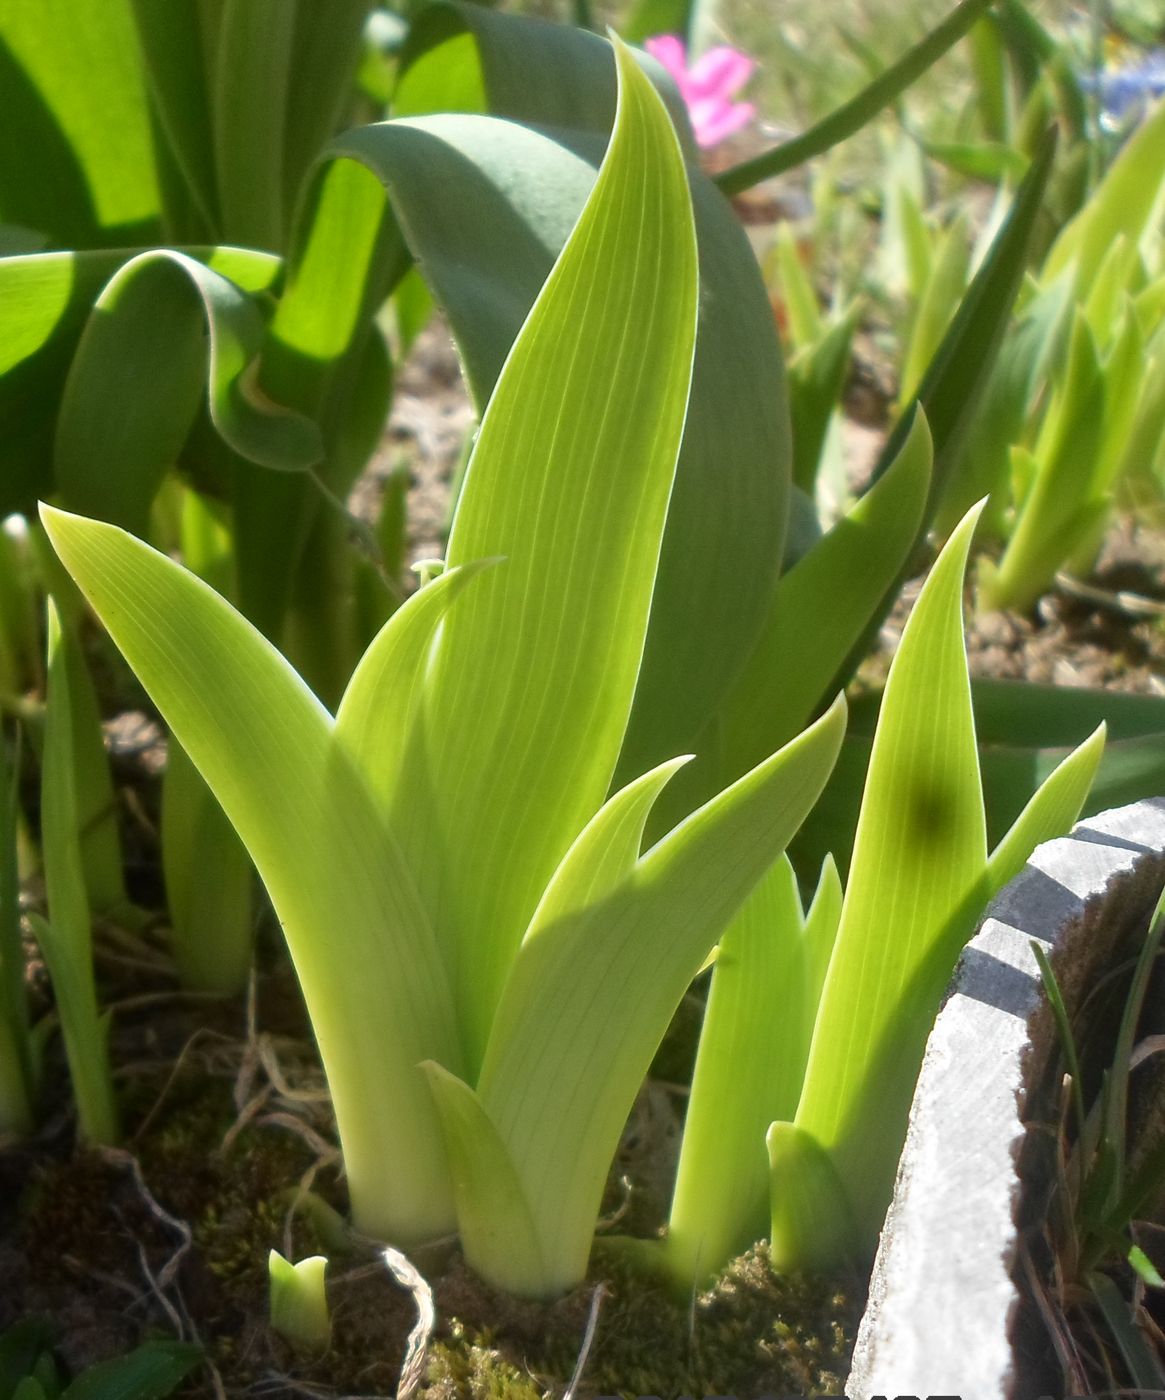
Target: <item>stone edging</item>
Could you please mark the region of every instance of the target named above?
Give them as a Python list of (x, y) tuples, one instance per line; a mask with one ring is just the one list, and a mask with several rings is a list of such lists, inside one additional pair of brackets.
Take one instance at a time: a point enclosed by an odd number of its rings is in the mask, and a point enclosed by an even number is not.
[(1165, 879), (1165, 797), (1106, 812), (1080, 822), (1070, 836), (1040, 846), (1022, 873), (999, 894), (962, 957), (931, 1036), (914, 1099), (894, 1196), (875, 1263), (867, 1309), (860, 1328), (847, 1395), (856, 1400), (878, 1395), (958, 1395), (964, 1400), (1031, 1400), (1041, 1392), (1013, 1340), (1021, 1301), (1012, 1277), (1023, 1194), (1016, 1166), (1024, 1138), (1024, 1108), (1048, 1066), (1055, 1038), (1029, 940), (1038, 939), (1047, 946), (1070, 1009), (1115, 949), (1149, 913)]

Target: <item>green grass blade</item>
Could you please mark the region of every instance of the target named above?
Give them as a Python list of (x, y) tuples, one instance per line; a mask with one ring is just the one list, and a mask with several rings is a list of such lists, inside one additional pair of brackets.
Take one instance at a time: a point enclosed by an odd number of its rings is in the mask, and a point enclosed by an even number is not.
[(6, 735), (0, 735), (0, 1134), (26, 1135), (32, 1128), (32, 1097), (34, 1085), (34, 1064), (29, 1037), (29, 1013), (25, 983), (25, 958), (20, 926), (18, 852), (18, 775), (19, 748), (11, 755)]
[(668, 1266), (685, 1289), (698, 1286), (765, 1234), (769, 1219), (769, 1165), (764, 1136), (773, 1120), (791, 1119), (797, 1110), (816, 1001), (810, 995), (803, 913), (792, 867), (783, 855), (757, 886), (720, 939), (688, 1102), (666, 1243)]
[(1070, 1080), (1073, 1105), (1076, 1118), (1077, 1141), (1082, 1147), (1087, 1133), (1087, 1112), (1084, 1099), (1083, 1082), (1074, 1034), (1064, 998), (1050, 960), (1043, 946), (1037, 940), (1031, 939), (1029, 945), (1038, 965), (1045, 995), (1051, 1008), (1064, 1060)]
[[(841, 698), (822, 720), (775, 756), (693, 814), (643, 856), (623, 880), (590, 903), (557, 916), (556, 884), (563, 879), (582, 889), (588, 872), (604, 861), (607, 847), (583, 833), (563, 863), (517, 955), (500, 1004), (479, 1085), (481, 1098), (511, 1154), (535, 1223), (551, 1289), (567, 1289), (583, 1277), (606, 1175), (632, 1103), (677, 1004), (714, 943), (814, 802), (834, 759), (845, 724)], [(594, 821), (609, 824), (602, 812)]]
[(725, 703), (722, 724), (726, 771), (730, 778), (742, 773), (797, 732), (829, 695), (827, 688), (859, 635), (865, 630), (877, 599), (900, 572), (915, 542), (930, 482), (931, 442), (925, 418), (919, 414), (896, 462), (836, 526), (781, 579), (765, 627), (743, 673)]
[(891, 104), (956, 43), (990, 7), (992, 0), (963, 0), (956, 8), (918, 43), (850, 100), (804, 133), (764, 154), (729, 168), (717, 177), (716, 182), (726, 195), (737, 195), (763, 181), (781, 174), (826, 151), (863, 128), (879, 112)]
[[(1131, 1062), (1146, 997), (1165, 933), (1165, 891), (1163, 891), (1153, 912), (1145, 939), (1139, 951), (1131, 985), (1123, 1007), (1112, 1059), (1110, 1090), (1106, 1103), (1104, 1133), (1114, 1158), (1114, 1177), (1105, 1206), (1110, 1210), (1126, 1189), (1126, 1165), (1129, 1134), (1128, 1109)], [(1118, 1229), (1127, 1222), (1117, 1221)]]
[(1155, 1356), (1144, 1333), (1137, 1324), (1133, 1306), (1111, 1279), (1099, 1272), (1088, 1277), (1088, 1285), (1125, 1363), (1136, 1391), (1158, 1394), (1165, 1390), (1165, 1368)]
[(985, 897), (986, 835), (961, 616), (963, 575), (978, 511), (965, 518), (938, 560), (914, 608), (891, 667), (869, 769), (840, 925), (824, 989), (796, 1122), (829, 1154), (847, 1193), (860, 1233), (855, 1252), (871, 1247), (887, 1205), (918, 1068), (942, 990)]
[[(118, 804), (104, 742), (97, 694), (75, 633), (66, 628), (59, 644), (68, 653), (64, 665), (68, 675), (67, 696), (71, 708), (70, 729), (72, 752), (74, 798), (76, 805), (82, 871), (89, 904), (95, 913), (116, 918), (127, 913), (129, 902), (124, 881), (123, 857), (118, 822)], [(62, 617), (67, 615), (54, 589), (54, 597)]]
[(49, 653), (41, 800), (41, 837), (48, 920), (33, 916), (34, 929), (49, 971), (57, 1003), (82, 1136), (93, 1143), (109, 1145), (120, 1135), (107, 1049), (107, 1027), (99, 1011), (94, 980), (90, 912), (84, 880), (76, 783), (77, 736), (73, 732), (75, 709), (71, 695), (80, 653), (64, 639), (55, 608), (49, 603)]
[(447, 551), (450, 565), (504, 555), (506, 564), (484, 576), (446, 620), (430, 670), (423, 709), (426, 752), (401, 800), (407, 844), (435, 924), (449, 940), (459, 1006), (474, 1063), (482, 1053), (507, 967), (543, 890), (575, 835), (600, 806), (612, 776), (633, 698), (689, 386), (696, 311), (695, 244), (685, 172), (666, 113), (633, 62), (621, 54), (622, 105), (607, 157), (586, 208), (515, 344), (490, 401), (466, 476)]
[(456, 1071), (461, 1059), (448, 986), (436, 942), (400, 852), (366, 788), (333, 736), (333, 721), (282, 657), (214, 591), (172, 562), (116, 528), (44, 508), (44, 520), (54, 545), (248, 847), (285, 929), (332, 1092), (357, 1223), (361, 1229), (409, 1244), (448, 1230), (452, 1223), (452, 1202), (437, 1117), (417, 1064), (432, 1057)]

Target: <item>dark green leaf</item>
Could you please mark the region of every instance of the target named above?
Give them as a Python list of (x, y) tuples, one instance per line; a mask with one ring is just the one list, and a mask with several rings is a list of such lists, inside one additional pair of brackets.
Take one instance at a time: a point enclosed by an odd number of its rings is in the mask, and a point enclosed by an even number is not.
[(183, 1343), (158, 1341), (145, 1343), (130, 1354), (92, 1366), (69, 1385), (62, 1400), (159, 1400), (171, 1394), (202, 1359), (204, 1354), (201, 1347)]
[(952, 12), (922, 40), (849, 101), (804, 133), (764, 154), (729, 169), (717, 177), (717, 185), (728, 195), (738, 194), (765, 180), (781, 174), (824, 152), (861, 129), (880, 111), (892, 103), (957, 42), (988, 9), (993, 0), (963, 0)]

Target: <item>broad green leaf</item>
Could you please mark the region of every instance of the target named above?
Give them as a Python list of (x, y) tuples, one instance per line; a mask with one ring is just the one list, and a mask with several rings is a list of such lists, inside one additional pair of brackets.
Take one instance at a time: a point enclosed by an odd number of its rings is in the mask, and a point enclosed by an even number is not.
[(802, 134), (764, 154), (732, 167), (717, 177), (718, 186), (728, 195), (736, 195), (763, 181), (781, 174), (828, 150), (865, 126), (880, 111), (891, 104), (971, 29), (989, 7), (991, 0), (963, 0), (947, 17), (904, 55), (847, 102)]
[(916, 540), (930, 480), (931, 442), (925, 417), (919, 413), (896, 462), (836, 526), (781, 579), (765, 627), (744, 671), (725, 703), (722, 719), (725, 773), (733, 778), (799, 731), (828, 695), (828, 687), (892, 578), (897, 577)]
[(59, 1014), (82, 1136), (93, 1143), (109, 1145), (118, 1139), (117, 1114), (107, 1052), (107, 1027), (99, 1013), (94, 982), (90, 912), (83, 872), (77, 778), (78, 735), (74, 731), (76, 709), (73, 695), (81, 653), (64, 638), (55, 608), (50, 601), (48, 620), (48, 672), (41, 794), (41, 839), (48, 919), (33, 916), (33, 926), (50, 975)]
[[(73, 785), (82, 872), (89, 906), (96, 914), (115, 917), (126, 915), (128, 903), (123, 871), (124, 862), (118, 827), (118, 804), (104, 742), (98, 698), (78, 640), (72, 629), (65, 627), (57, 645), (64, 651), (61, 670), (68, 678), (64, 691), (71, 709), (69, 728), (72, 749)], [(56, 605), (62, 616), (66, 616), (65, 607), (58, 599)]]
[(282, 139), (285, 208), (294, 211), (305, 175), (329, 139), (345, 124), (352, 101), (366, 18), (374, 7), (373, 0), (344, 0), (327, 5), (297, 3), (289, 83), (292, 99), (288, 102)]
[(992, 853), (988, 865), (988, 881), (991, 895), (997, 892), (1021, 871), (1036, 846), (1068, 831), (1077, 819), (1091, 789), (1105, 746), (1106, 727), (1102, 722), (1088, 739), (1069, 755), (1043, 783)]
[[(255, 917), (253, 863), (213, 794), (173, 734), (168, 739), (166, 770), (163, 777), (160, 826), (162, 866), (170, 925), (171, 948), (183, 986), (226, 996), (244, 992), (250, 975)], [(181, 556), (187, 568), (228, 597), (232, 568), (230, 535), (207, 501), (192, 490), (183, 490), (176, 530)], [(207, 869), (215, 872), (214, 880), (205, 879)]]
[(84, 248), (156, 242), (158, 202), (149, 119), (136, 34), (128, 0), (6, 0), (0, 15), (0, 90), (4, 90), (5, 118), (0, 134), (0, 219), (46, 232), (57, 246)]
[[(307, 193), (284, 290), (275, 313), (263, 369), (263, 381), (273, 393), (308, 411), (317, 406), (328, 373), (353, 346), (359, 332), (409, 264), (394, 222), (386, 212), (385, 194), (379, 180), (358, 164), (342, 161), (327, 163)], [(348, 137), (358, 143), (377, 128), (360, 128)], [(347, 146), (330, 148), (348, 154)]]
[[(198, 0), (168, 0), (163, 7), (150, 0), (130, 0), (149, 93), (161, 132), (184, 183), (186, 193), (203, 227), (203, 237), (213, 236), (220, 226), (212, 137), (210, 103), (203, 60), (202, 25)], [(172, 225), (168, 230), (170, 238), (180, 235)]]
[(173, 1341), (150, 1341), (128, 1354), (92, 1365), (67, 1387), (61, 1400), (159, 1400), (171, 1394), (203, 1359), (205, 1354), (201, 1346)]
[(386, 817), (391, 814), (400, 788), (404, 763), (423, 707), (425, 669), (434, 647), (434, 639), (452, 604), (491, 561), (480, 561), (449, 569), (431, 583), (420, 589), (389, 619), (363, 657), (352, 676), (337, 713), (336, 732)]
[(250, 973), (254, 911), (252, 863), (216, 799), (176, 739), (170, 738), (163, 787), (161, 818), (162, 864), (170, 926), (170, 944), (182, 985), (190, 990), (232, 996), (244, 990)]
[(1147, 229), (1156, 228), (1165, 205), (1165, 102), (1160, 102), (1132, 135), (1081, 212), (1064, 228), (1046, 259), (1041, 273), (1046, 284), (1061, 274), (1070, 275), (1076, 288), (1089, 288), (1111, 246), (1122, 236), (1135, 245)]
[[(1103, 722), (1109, 735), (1083, 812), (1085, 816), (1138, 800), (1148, 792), (1165, 791), (1165, 701), (1162, 697), (1018, 682), (975, 680), (972, 687), (990, 844), (1000, 843), (1043, 782)], [(854, 699), (849, 731), (826, 792), (799, 831), (792, 854), (799, 871), (813, 870), (830, 850), (847, 869), (882, 694), (876, 691)]]
[[(776, 755), (700, 808), (642, 856), (621, 882), (610, 889), (597, 869), (608, 849), (584, 830), (555, 876), (513, 964), (494, 1023), (478, 1090), (521, 1179), (553, 1288), (566, 1289), (582, 1279), (607, 1172), (628, 1113), (675, 1008), (715, 942), (814, 802), (833, 762), (844, 727), (844, 703), (840, 698), (824, 718)], [(594, 869), (603, 894), (582, 908), (555, 895), (560, 880), (582, 889)], [(603, 809), (593, 821), (604, 828), (613, 820)]]
[[(205, 383), (213, 422), (225, 441), (245, 458), (271, 468), (304, 469), (319, 458), (322, 448), (315, 425), (265, 398), (248, 380), (249, 368), (262, 343), (264, 323), (259, 309), (237, 285), (194, 259), (171, 249), (143, 253), (126, 264), (103, 289), (79, 342), (64, 390), (57, 429), (56, 470), (58, 487), (69, 505), (143, 533), (146, 528), (149, 504), (190, 429)], [(119, 413), (109, 414), (110, 401), (119, 403)]]
[[(788, 510), (789, 430), (777, 331), (754, 255), (731, 207), (696, 166), (688, 167), (700, 252), (701, 306), (690, 402), (635, 705), (615, 783), (617, 787), (677, 753), (691, 750), (757, 635), (778, 573)], [(575, 219), (603, 149), (614, 108), (615, 86), (609, 46), (594, 35), (466, 5), (433, 5), (415, 28), (397, 95), (396, 111), (432, 110), (413, 98), (423, 76), (429, 102), (436, 101), (450, 48), (473, 35), (489, 112), (513, 122), (537, 124), (543, 138), (525, 127), (445, 117), (416, 123), (451, 145), (448, 153), (430, 140), (413, 157), (424, 191), (397, 165), (392, 201), (412, 248), (453, 325), (476, 400), (484, 404), (524, 316)], [(690, 155), (686, 116), (672, 84), (647, 61)], [(464, 220), (460, 198), (472, 188), (476, 218)], [(746, 591), (724, 588), (730, 575), (752, 580)]]
[(409, 784), (400, 794), (397, 825), (455, 973), (459, 1014), (468, 1029), (471, 1064), (481, 1056), (505, 972), (544, 887), (574, 837), (600, 805), (611, 780), (633, 699), (688, 392), (696, 313), (695, 243), (685, 173), (666, 113), (633, 62), (620, 55), (622, 117), (585, 210), (511, 352), (483, 419), (448, 543), (450, 566), (503, 555), (507, 563), (484, 576), (446, 620), (426, 679), (420, 761), (408, 764)]
[[(0, 418), (5, 423), (4, 470), (0, 487), (0, 512), (31, 508), (36, 497), (52, 494), (53, 438), (62, 389), (79, 339), (103, 286), (135, 255), (132, 249), (75, 253), (52, 253), (0, 259)], [(280, 270), (280, 260), (244, 249), (193, 247), (184, 251), (236, 285), (241, 292), (258, 293), (268, 288)]]
[(327, 1350), (331, 1336), (331, 1322), (326, 1295), (326, 1257), (319, 1255), (311, 1256), (293, 1263), (274, 1249), (270, 1249), (268, 1260), (269, 1319), (271, 1327), (295, 1346), (320, 1351)]
[(416, 1064), (434, 1057), (456, 1073), (461, 1059), (449, 990), (436, 941), (398, 846), (376, 811), (371, 794), (334, 738), (331, 718), (277, 651), (212, 589), (164, 557), (115, 527), (43, 508), (46, 527), (60, 555), (248, 847), (285, 930), (331, 1087), (357, 1224), (365, 1231), (411, 1243), (443, 1232), (452, 1225), (452, 1202), (435, 1110)]
[(535, 918), (525, 937), (532, 938), (557, 922), (579, 914), (609, 896), (630, 876), (640, 857), (647, 823), (655, 802), (673, 775), (689, 760), (684, 757), (654, 769), (609, 798), (573, 844), (566, 860), (561, 864), (539, 904)]
[(854, 1243), (859, 1234), (845, 1188), (836, 1171), (830, 1156), (803, 1127), (784, 1121), (771, 1124), (766, 1139), (771, 1179), (770, 1261), (778, 1273), (802, 1270), (806, 1260), (827, 1259), (835, 1266), (855, 1262)]
[(432, 1061), (423, 1066), (440, 1115), (448, 1153), (458, 1216), (459, 1238), (467, 1262), (493, 1284), (517, 1296), (545, 1297), (555, 1289), (547, 1270), (521, 1182), (507, 1148), (477, 1094), (462, 1081)]
[(769, 1165), (764, 1138), (772, 1121), (794, 1117), (817, 1003), (810, 981), (804, 917), (792, 867), (783, 854), (753, 891), (720, 939), (689, 1097), (666, 1244), (669, 1267), (686, 1287), (698, 1286), (766, 1233), (769, 1216)]
[(962, 629), (962, 579), (978, 511), (965, 518), (940, 556), (912, 612), (891, 667), (869, 769), (839, 929), (823, 991), (796, 1122), (829, 1154), (853, 1209), (862, 1250), (873, 1244), (889, 1197), (919, 1063), (943, 987), (984, 900), (987, 857), (984, 815)]
[(283, 251), (288, 216), (284, 196), (284, 135), (289, 103), (296, 18), (300, 0), (222, 0), (212, 85), (211, 110), (215, 167), (223, 236), (230, 241), (272, 252)]
[[(616, 111), (616, 84), (609, 43), (596, 34), (544, 20), (507, 15), (480, 5), (437, 0), (412, 27), (393, 101), (393, 111), (408, 115), (439, 111), (485, 111), (523, 124), (571, 132), (610, 132)], [(646, 71), (666, 104), (686, 156), (697, 153), (684, 103), (673, 80), (654, 60), (638, 52), (631, 55)], [(461, 59), (456, 86), (450, 86), (446, 56), (452, 52)], [(480, 77), (474, 76), (463, 40), (470, 36), (474, 44)], [(484, 94), (486, 106), (460, 105), (480, 101)]]

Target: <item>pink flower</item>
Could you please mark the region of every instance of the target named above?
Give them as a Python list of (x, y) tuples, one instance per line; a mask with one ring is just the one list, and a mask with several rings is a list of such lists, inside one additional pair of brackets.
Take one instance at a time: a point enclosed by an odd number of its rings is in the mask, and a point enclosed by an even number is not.
[(727, 46), (714, 47), (701, 55), (689, 70), (685, 46), (676, 35), (659, 35), (647, 39), (643, 46), (674, 78), (688, 110), (697, 143), (703, 148), (712, 147), (749, 123), (755, 115), (755, 105), (732, 100), (750, 77), (755, 67), (754, 61), (744, 54)]

